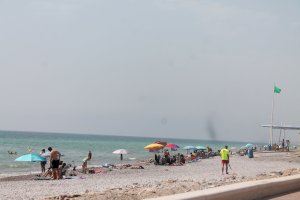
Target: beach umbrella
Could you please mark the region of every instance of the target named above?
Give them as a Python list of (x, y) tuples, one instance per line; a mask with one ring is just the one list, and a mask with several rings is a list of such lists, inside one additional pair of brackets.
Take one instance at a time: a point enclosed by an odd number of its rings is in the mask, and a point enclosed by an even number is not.
[(161, 141), (157, 140), (159, 141), (155, 141), (154, 144), (160, 144), (164, 146), (164, 148), (167, 144), (167, 142)]
[(28, 154), (21, 156), (16, 159), (15, 160), (15, 161), (24, 162), (39, 162), (46, 161), (46, 158), (43, 157), (37, 154), (31, 153), (29, 154)]
[(171, 143), (168, 144), (164, 147), (170, 148), (172, 150), (176, 150), (181, 147), (178, 146), (178, 145)]
[(203, 146), (197, 146), (196, 149), (199, 150), (207, 150), (207, 148)]
[(196, 150), (197, 148), (193, 146), (186, 146), (182, 149), (189, 150)]
[(255, 145), (249, 143), (244, 146), (247, 148), (249, 148), (254, 146)]
[(187, 150), (187, 155), (189, 151), (197, 150), (196, 149), (196, 147), (192, 146), (185, 146), (183, 149)]
[[(16, 160), (15, 158), (15, 161), (20, 162), (39, 162), (46, 161), (46, 158), (43, 157), (39, 155), (34, 153), (29, 153), (31, 154), (26, 154), (17, 158)], [(31, 168), (30, 175), (32, 170)]]
[(115, 154), (128, 154), (128, 151), (125, 149), (119, 149), (117, 150), (116, 150), (112, 153)]
[(160, 144), (152, 143), (154, 144), (150, 144), (144, 147), (144, 149), (149, 150), (159, 150), (163, 148), (164, 148), (164, 146)]
[(128, 151), (125, 149), (119, 149), (112, 152), (114, 154), (119, 154), (120, 155), (120, 159), (123, 160), (123, 154), (128, 154)]

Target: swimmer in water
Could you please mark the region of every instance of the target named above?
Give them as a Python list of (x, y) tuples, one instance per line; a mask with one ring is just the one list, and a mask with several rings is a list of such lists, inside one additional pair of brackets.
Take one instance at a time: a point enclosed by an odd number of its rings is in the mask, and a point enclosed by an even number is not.
[(8, 154), (13, 155), (17, 155), (17, 152), (15, 151), (8, 151)]

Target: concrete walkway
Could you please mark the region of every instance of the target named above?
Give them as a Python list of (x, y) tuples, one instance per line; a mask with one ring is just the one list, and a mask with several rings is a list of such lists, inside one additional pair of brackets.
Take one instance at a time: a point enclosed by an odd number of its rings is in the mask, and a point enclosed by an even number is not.
[[(149, 199), (147, 200), (222, 200), (226, 199), (247, 200), (255, 200), (262, 199), (267, 200), (271, 199), (280, 200), (299, 200), (300, 188), (300, 174), (297, 175), (275, 178), (261, 180), (238, 183), (209, 189), (190, 192), (161, 197)], [(297, 190), (298, 192), (292, 192)], [(291, 192), (293, 193), (287, 193)]]
[(300, 191), (295, 192), (286, 194), (284, 194), (268, 198), (263, 199), (266, 200), (299, 200), (300, 198)]

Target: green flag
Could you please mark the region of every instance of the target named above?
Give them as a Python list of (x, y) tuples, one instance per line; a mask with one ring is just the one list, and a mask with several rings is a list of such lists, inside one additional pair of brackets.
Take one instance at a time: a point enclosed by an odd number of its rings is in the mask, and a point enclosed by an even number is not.
[(275, 86), (274, 87), (274, 93), (275, 93), (279, 94), (281, 91), (281, 89), (279, 87)]

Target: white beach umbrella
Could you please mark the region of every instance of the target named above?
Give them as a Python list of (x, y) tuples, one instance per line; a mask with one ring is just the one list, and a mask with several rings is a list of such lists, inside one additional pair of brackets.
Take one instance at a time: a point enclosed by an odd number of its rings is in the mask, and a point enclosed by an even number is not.
[(116, 150), (112, 153), (115, 154), (128, 154), (128, 151), (125, 149), (119, 149), (117, 150)]
[(119, 154), (120, 155), (120, 159), (123, 160), (123, 154), (128, 154), (128, 151), (125, 149), (117, 149), (119, 150), (115, 150), (115, 151), (111, 153), (115, 154)]

